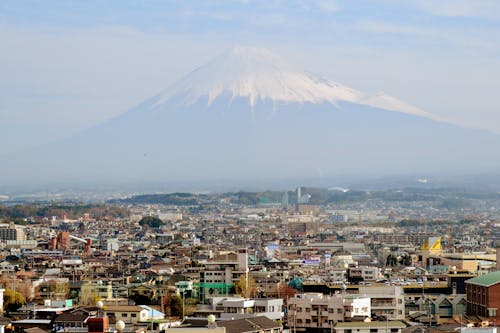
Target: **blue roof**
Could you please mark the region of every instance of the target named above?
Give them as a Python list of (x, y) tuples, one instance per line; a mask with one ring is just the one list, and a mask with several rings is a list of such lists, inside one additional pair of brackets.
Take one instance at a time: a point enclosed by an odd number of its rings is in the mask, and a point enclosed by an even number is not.
[(148, 310), (148, 316), (151, 316), (152, 313), (152, 317), (158, 317), (165, 316), (165, 314), (150, 307), (146, 305), (140, 305), (138, 306), (144, 309)]

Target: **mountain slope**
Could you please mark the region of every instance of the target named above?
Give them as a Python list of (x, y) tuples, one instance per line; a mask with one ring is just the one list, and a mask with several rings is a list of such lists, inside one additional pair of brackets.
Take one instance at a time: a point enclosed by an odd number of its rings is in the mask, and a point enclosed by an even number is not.
[(29, 179), (33, 181), (68, 181), (85, 178), (91, 181), (155, 181), (220, 179), (225, 180), (318, 177), (342, 174), (359, 175), (385, 175), (393, 173), (425, 173), (441, 171), (483, 170), (496, 167), (500, 160), (487, 150), (500, 148), (500, 141), (497, 136), (483, 132), (467, 130), (438, 121), (433, 115), (383, 93), (373, 96), (367, 96), (361, 92), (332, 81), (320, 78), (296, 69), (268, 51), (258, 49), (236, 48), (221, 55), (208, 64), (197, 69), (169, 88), (120, 116), (62, 142), (44, 147), (14, 158), (2, 166), (3, 179)]

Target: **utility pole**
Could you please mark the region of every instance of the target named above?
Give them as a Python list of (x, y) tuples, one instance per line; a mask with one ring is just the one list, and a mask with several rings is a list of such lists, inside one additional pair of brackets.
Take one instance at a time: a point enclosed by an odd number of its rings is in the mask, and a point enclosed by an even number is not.
[(296, 305), (294, 305), (293, 320), (293, 333), (296, 333)]
[(431, 305), (432, 303), (431, 299), (429, 299), (429, 330), (430, 330), (432, 323), (432, 309)]
[(153, 320), (154, 314), (153, 310), (154, 311), (152, 307), (151, 308), (151, 332), (153, 332)]
[(184, 320), (184, 316), (185, 312), (184, 308), (185, 306), (185, 290), (183, 290), (182, 295), (182, 321)]
[(388, 333), (389, 332), (388, 327), (388, 316), (389, 314), (387, 310), (386, 312), (386, 333)]

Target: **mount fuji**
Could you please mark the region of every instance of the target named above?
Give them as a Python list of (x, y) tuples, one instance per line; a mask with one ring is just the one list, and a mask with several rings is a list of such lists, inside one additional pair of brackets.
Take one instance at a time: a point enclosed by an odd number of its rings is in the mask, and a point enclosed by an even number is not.
[(384, 93), (371, 96), (336, 82), (316, 76), (293, 67), (284, 60), (265, 49), (236, 47), (224, 53), (205, 65), (194, 70), (172, 86), (119, 116), (65, 140), (13, 156), (0, 167), (2, 181), (23, 179), (37, 182), (86, 180), (103, 181), (170, 181), (280, 179), (326, 177), (338, 175), (389, 175), (393, 173), (428, 174), (434, 172), (454, 172), (492, 170), (500, 164), (500, 157), (490, 153), (500, 147), (500, 137), (490, 133), (462, 128), (446, 123), (434, 115)]

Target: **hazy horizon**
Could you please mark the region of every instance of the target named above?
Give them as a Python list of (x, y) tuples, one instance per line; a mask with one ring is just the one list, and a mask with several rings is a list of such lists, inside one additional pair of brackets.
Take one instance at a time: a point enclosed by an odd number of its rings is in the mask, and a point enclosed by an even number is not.
[[(500, 84), (500, 46), (494, 42), (500, 34), (500, 4), (493, 1), (411, 1), (400, 3), (386, 0), (353, 2), (345, 1), (279, 1), (265, 2), (251, 1), (189, 2), (161, 2), (147, 1), (76, 2), (54, 1), (47, 3), (32, 1), (5, 1), (0, 8), (0, 35), (5, 46), (0, 58), (0, 120), (0, 155), (7, 159), (15, 152), (28, 152), (35, 147), (74, 136), (127, 112), (235, 45), (246, 45), (268, 49), (309, 73), (362, 91), (365, 96), (379, 96), (380, 92), (395, 97), (420, 112), (431, 114), (442, 121), (465, 128), (500, 134), (500, 115), (497, 111), (495, 90)], [(455, 173), (479, 173), (495, 171), (496, 162), (480, 158), (482, 167), (459, 166)], [(419, 172), (395, 168), (375, 175), (379, 177)], [(487, 151), (494, 147), (478, 146), (477, 150)], [(428, 169), (422, 171), (422, 177), (432, 176)], [(261, 178), (272, 179), (274, 175), (264, 174)], [(422, 126), (421, 134), (424, 138), (428, 134)], [(139, 182), (141, 177), (130, 175)]]

